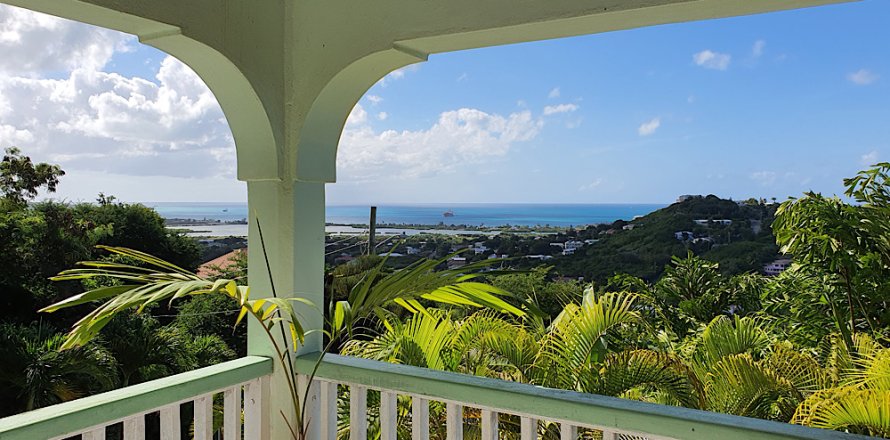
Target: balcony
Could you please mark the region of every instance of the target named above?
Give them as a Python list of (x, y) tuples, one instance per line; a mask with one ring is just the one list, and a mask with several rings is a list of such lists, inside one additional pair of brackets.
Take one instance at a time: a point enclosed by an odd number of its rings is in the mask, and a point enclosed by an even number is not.
[[(545, 2), (504, 0), (423, 2), (410, 0), (348, 1), (157, 0), (151, 1), (88, 0), (0, 0), (6, 3), (137, 35), (142, 42), (174, 55), (194, 69), (211, 88), (224, 111), (236, 143), (238, 178), (247, 183), (250, 218), (249, 247), (268, 251), (249, 253), (250, 285), (257, 298), (274, 292), (299, 293), (315, 304), (323, 304), (324, 218), (325, 184), (335, 182), (337, 145), (346, 117), (365, 91), (388, 73), (411, 64), (426, 61), (430, 54), (664, 24), (735, 16), (843, 2), (848, 0), (572, 0)], [(513, 438), (516, 432), (522, 440), (559, 435), (562, 440), (584, 438), (719, 439), (834, 439), (857, 438), (843, 433), (551, 389), (515, 383), (333, 356), (322, 363), (310, 404), (309, 440), (332, 440), (346, 427), (351, 440), (364, 440), (376, 424), (383, 440), (396, 440), (399, 426), (411, 426), (411, 438), (418, 440), (444, 436), (446, 440)], [(78, 436), (93, 440), (122, 431), (126, 440), (145, 438), (147, 430), (163, 439), (177, 439), (190, 429), (196, 439), (209, 439), (220, 430), (224, 439), (284, 439), (291, 435), (279, 415), (289, 410), (284, 372), (272, 367), (273, 348), (253, 321), (248, 333), (250, 357), (34, 411), (0, 420), (0, 440), (60, 439)], [(320, 329), (322, 320), (318, 310), (302, 309), (307, 329)], [(379, 422), (370, 425), (368, 402), (380, 395)], [(316, 333), (303, 344), (308, 352), (321, 350), (321, 337)], [(349, 416), (338, 408), (349, 388)], [(444, 420), (430, 418), (444, 404)], [(298, 363), (304, 372), (311, 359), (303, 357)], [(511, 422), (499, 431), (499, 419)], [(410, 399), (411, 421), (405, 417)], [(261, 239), (259, 221), (268, 240)], [(181, 420), (191, 412), (194, 421)]]
[[(308, 404), (308, 439), (334, 440), (347, 437), (352, 440), (408, 438), (409, 433), (412, 440), (461, 440), (468, 438), (495, 440), (500, 438), (576, 440), (580, 438), (611, 439), (719, 439), (723, 440), (744, 439), (854, 439), (867, 437), (774, 422), (555, 389), (335, 355), (326, 355), (317, 373)], [(253, 440), (271, 438), (267, 424), (276, 420), (269, 407), (271, 359), (249, 357), (26, 413), (0, 420), (0, 440), (64, 439), (79, 436), (85, 440), (121, 438), (107, 434), (122, 432), (123, 440), (161, 439), (180, 440), (183, 432), (193, 432), (194, 439)], [(297, 360), (298, 371), (311, 371), (318, 354), (303, 356)], [(190, 405), (194, 414), (192, 423), (181, 424), (180, 415)], [(431, 417), (431, 403), (440, 409), (444, 404), (444, 417)], [(224, 402), (214, 423), (214, 399)], [(378, 408), (369, 407), (369, 401), (379, 402)], [(369, 390), (377, 393), (369, 400)], [(156, 426), (147, 430), (152, 419)]]

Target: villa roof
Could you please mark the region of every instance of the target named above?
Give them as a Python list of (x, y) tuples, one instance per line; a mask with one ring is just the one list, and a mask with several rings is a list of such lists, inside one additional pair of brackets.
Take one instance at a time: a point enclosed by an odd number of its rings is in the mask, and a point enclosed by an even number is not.
[(206, 262), (200, 265), (197, 270), (197, 275), (204, 277), (208, 277), (216, 275), (218, 271), (215, 269), (225, 269), (235, 264), (237, 260), (236, 257), (242, 252), (247, 252), (247, 248), (241, 248), (243, 249), (238, 249)]

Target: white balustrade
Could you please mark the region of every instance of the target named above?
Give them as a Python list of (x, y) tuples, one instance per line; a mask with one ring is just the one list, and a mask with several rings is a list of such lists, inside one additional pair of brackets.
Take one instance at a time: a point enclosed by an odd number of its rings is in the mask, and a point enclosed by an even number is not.
[[(349, 440), (369, 440), (369, 420), (368, 391), (376, 391), (380, 393), (379, 406), (376, 410), (380, 440), (396, 440), (399, 426), (398, 410), (399, 396), (410, 397), (411, 440), (430, 440), (430, 401), (444, 403), (445, 410), (441, 421), (445, 426), (447, 440), (464, 440), (464, 428), (471, 423), (476, 424), (482, 440), (498, 440), (500, 415), (520, 416), (520, 440), (537, 440), (541, 438), (540, 430), (543, 420), (536, 415), (512, 412), (508, 409), (477, 406), (467, 402), (459, 402), (441, 399), (431, 396), (402, 393), (384, 388), (315, 378), (314, 383), (320, 391), (320, 436), (316, 440), (338, 440), (337, 426), (338, 415), (345, 414), (338, 411), (338, 404), (342, 404), (348, 396), (348, 419), (342, 421), (349, 429)], [(601, 426), (588, 426), (556, 420), (552, 436), (559, 435), (559, 440), (579, 440), (579, 428), (593, 432), (603, 440), (668, 440), (670, 438), (629, 431), (609, 429)], [(481, 415), (470, 423), (465, 416), (467, 408)], [(344, 400), (338, 400), (338, 385), (350, 391), (343, 394)], [(317, 429), (312, 424), (317, 423), (310, 420), (310, 429)], [(305, 382), (307, 378), (302, 375), (301, 380)]]
[[(183, 440), (180, 413), (183, 405), (193, 404), (193, 419), (191, 425), (194, 440), (213, 440), (214, 430), (215, 401), (219, 400), (223, 402), (221, 440), (249, 440), (260, 438), (259, 432), (263, 429), (262, 424), (263, 399), (267, 399), (268, 385), (268, 377), (264, 376), (241, 384), (233, 385), (217, 391), (200, 395), (187, 400), (171, 403), (159, 408), (116, 420), (110, 420), (99, 426), (95, 426), (81, 431), (70, 432), (53, 439), (60, 440), (79, 435), (84, 440), (106, 440), (106, 429), (115, 425), (121, 425), (123, 431), (123, 440), (144, 440), (146, 436), (146, 415), (158, 414), (160, 440)], [(243, 428), (244, 433), (242, 437), (242, 416), (244, 420)]]

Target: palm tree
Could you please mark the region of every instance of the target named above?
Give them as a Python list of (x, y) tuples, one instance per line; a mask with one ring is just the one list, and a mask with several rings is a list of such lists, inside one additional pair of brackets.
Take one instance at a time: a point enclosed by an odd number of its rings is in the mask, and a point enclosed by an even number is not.
[(28, 325), (0, 324), (0, 384), (1, 394), (9, 399), (2, 404), (3, 416), (71, 400), (86, 395), (112, 388), (117, 382), (116, 363), (110, 352), (98, 344), (88, 344), (69, 350), (59, 350), (65, 339), (63, 334), (57, 333), (46, 325)]
[[(597, 295), (590, 288), (580, 304), (569, 304), (548, 328), (533, 317), (512, 318), (486, 311), (477, 312), (464, 319), (454, 321), (448, 312), (428, 310), (403, 322), (393, 319), (385, 320), (381, 334), (369, 340), (350, 341), (343, 346), (341, 353), (384, 361), (517, 381), (551, 387), (695, 407), (702, 407), (702, 390), (696, 376), (677, 356), (643, 349), (613, 351), (610, 337), (623, 327), (642, 325), (637, 295), (628, 293), (609, 293)], [(518, 420), (502, 415), (501, 422), (504, 434), (519, 434)], [(559, 438), (558, 427), (543, 424), (540, 433), (548, 438)], [(430, 416), (445, 419), (444, 409), (431, 407)], [(467, 429), (477, 429), (471, 412), (467, 417)]]
[[(597, 293), (589, 288), (581, 304), (569, 304), (548, 328), (532, 317), (513, 318), (482, 310), (459, 320), (449, 312), (429, 309), (402, 322), (392, 314), (383, 321), (380, 334), (370, 339), (349, 341), (342, 348), (342, 353), (366, 358), (652, 402), (691, 407), (732, 414), (873, 435), (890, 435), (890, 352), (864, 333), (853, 334), (854, 350), (848, 350), (840, 334), (827, 335), (815, 350), (802, 349), (785, 340), (782, 328), (761, 317), (718, 316), (681, 339), (665, 331), (656, 334), (654, 348), (623, 347), (613, 343), (617, 335), (630, 335), (641, 341), (651, 341), (650, 330), (640, 319), (650, 306), (638, 295), (626, 293)], [(518, 422), (502, 414), (500, 422), (504, 436), (519, 435)], [(408, 400), (398, 402), (401, 428), (407, 429)], [(558, 428), (543, 424), (539, 434), (548, 439), (558, 438)], [(473, 412), (465, 413), (468, 433), (477, 428)], [(445, 420), (444, 408), (431, 407), (431, 418)], [(341, 415), (348, 418), (347, 401), (342, 401)], [(348, 423), (343, 423), (341, 435), (348, 433)]]

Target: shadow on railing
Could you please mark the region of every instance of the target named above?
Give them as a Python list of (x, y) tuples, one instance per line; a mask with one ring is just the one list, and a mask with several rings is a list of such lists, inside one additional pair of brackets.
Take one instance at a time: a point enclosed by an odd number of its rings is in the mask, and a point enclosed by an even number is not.
[[(62, 439), (79, 436), (84, 440), (101, 440), (106, 438), (106, 432), (122, 432), (125, 439), (144, 439), (146, 431), (146, 419), (157, 425), (161, 439), (180, 439), (182, 431), (191, 428), (197, 440), (211, 440), (213, 433), (214, 396), (222, 393), (223, 411), (223, 428), (226, 440), (241, 439), (242, 405), (243, 401), (244, 439), (258, 438), (263, 418), (262, 405), (269, 392), (268, 377), (272, 372), (272, 360), (264, 357), (250, 356), (180, 374), (0, 419), (0, 440), (15, 440)], [(191, 407), (193, 423), (182, 424), (181, 415), (186, 407)]]
[[(445, 432), (440, 429), (437, 436), (452, 440), (461, 440), (465, 435), (484, 440), (510, 438), (518, 432), (520, 440), (532, 440), (542, 437), (577, 440), (580, 433), (584, 438), (619, 439), (701, 439), (713, 440), (790, 439), (864, 439), (868, 437), (783, 423), (556, 389), (500, 380), (334, 355), (326, 355), (317, 373), (312, 411), (310, 429), (318, 430), (320, 440), (335, 440), (339, 428), (342, 436), (348, 428), (350, 440), (366, 440), (369, 428), (383, 440), (394, 440), (411, 436), (412, 440), (430, 439), (429, 429), (431, 402), (437, 402), (437, 410), (444, 404)], [(372, 394), (375, 404), (379, 399), (379, 410), (371, 427), (368, 419), (368, 390), (380, 392)], [(297, 362), (298, 371), (310, 371), (318, 354), (300, 357)], [(338, 416), (337, 399), (347, 399), (349, 408), (348, 424), (345, 409)], [(499, 431), (499, 425), (510, 423), (510, 433)], [(439, 421), (431, 426), (434, 431), (443, 424)]]

